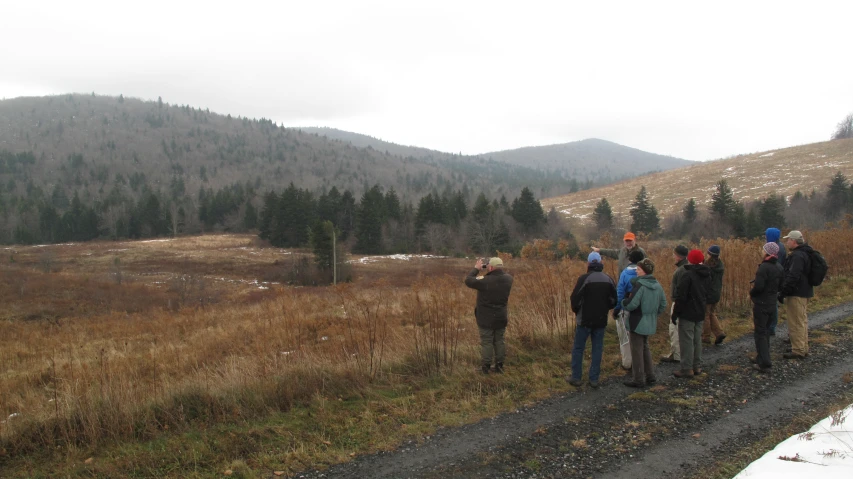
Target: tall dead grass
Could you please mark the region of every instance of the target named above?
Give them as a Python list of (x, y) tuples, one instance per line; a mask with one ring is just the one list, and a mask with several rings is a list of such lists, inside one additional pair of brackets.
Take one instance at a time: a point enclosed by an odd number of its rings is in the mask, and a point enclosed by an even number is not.
[[(446, 275), (432, 271), (402, 285), (392, 282), (341, 285), (337, 288), (275, 288), (261, 302), (252, 304), (226, 303), (175, 311), (150, 306), (138, 311), (96, 309), (65, 315), (62, 321), (27, 320), (11, 314), (0, 325), (0, 447), (12, 456), (49, 448), (90, 448), (109, 441), (150, 438), (168, 430), (257, 418), (307, 402), (317, 395), (349, 398), (379, 381), (397, 381), (400, 373), (418, 376), (465, 374), (477, 364), (477, 336), (473, 313), (475, 293), (461, 283), (470, 262), (450, 261), (442, 263)], [(559, 263), (513, 259), (505, 262), (516, 283), (510, 299), (509, 353), (546, 347), (568, 348), (575, 326), (568, 299), (577, 277), (585, 272), (585, 262), (565, 260)], [(720, 245), (726, 270), (721, 308), (725, 314), (745, 314), (749, 307), (748, 288), (758, 263), (761, 241), (709, 240), (698, 246), (705, 250), (712, 243)], [(853, 230), (843, 228), (805, 234), (808, 241), (828, 258), (831, 276), (852, 274), (853, 262), (847, 248), (853, 241)], [(32, 284), (44, 284), (58, 274), (75, 285), (90, 284), (66, 265), (61, 273), (31, 273), (21, 282), (15, 274), (2, 274), (2, 297), (14, 299)], [(643, 245), (658, 265), (655, 274), (669, 295), (670, 278), (674, 269), (671, 244)], [(36, 297), (48, 308), (69, 308), (81, 292), (54, 290)], [(138, 286), (110, 282), (117, 295), (128, 294)], [(615, 275), (615, 261), (606, 261), (606, 272)]]

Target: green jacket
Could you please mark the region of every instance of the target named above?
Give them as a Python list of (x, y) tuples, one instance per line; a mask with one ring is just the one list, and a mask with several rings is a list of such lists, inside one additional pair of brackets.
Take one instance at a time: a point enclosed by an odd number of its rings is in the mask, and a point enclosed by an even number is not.
[(676, 263), (676, 270), (673, 275), (672, 280), (670, 292), (671, 299), (674, 301), (676, 298), (677, 286), (679, 279), (683, 276), (686, 271), (684, 267), (689, 264), (687, 260), (684, 259)]
[(711, 269), (711, 288), (708, 294), (707, 304), (715, 304), (719, 302), (721, 298), (722, 284), (724, 272), (724, 264), (719, 258), (711, 258), (704, 263)]
[(666, 295), (659, 282), (655, 279), (653, 275), (647, 275), (637, 277), (633, 294), (629, 301), (628, 297), (622, 301), (622, 307), (627, 311), (634, 311), (639, 307), (642, 314), (640, 321), (636, 328), (633, 332), (642, 335), (652, 335), (656, 332), (657, 320), (658, 316), (666, 310), (667, 304)]
[(630, 252), (640, 250), (645, 256), (646, 254), (644, 250), (636, 244), (635, 244), (633, 248), (629, 250), (623, 246), (621, 249), (599, 249), (599, 255), (617, 259), (618, 269), (619, 275), (630, 263), (628, 256)]

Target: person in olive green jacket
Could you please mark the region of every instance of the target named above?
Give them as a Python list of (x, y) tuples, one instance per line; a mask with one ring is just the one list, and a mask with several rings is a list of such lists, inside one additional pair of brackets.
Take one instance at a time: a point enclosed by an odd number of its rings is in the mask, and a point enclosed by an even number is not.
[[(675, 247), (673, 254), (676, 269), (672, 277), (670, 292), (671, 298), (674, 304), (678, 282), (686, 271), (684, 267), (688, 264), (687, 257), (689, 250), (686, 246), (680, 244)], [(680, 362), (680, 345), (677, 326), (670, 321), (668, 328), (670, 343), (670, 354), (662, 357), (660, 362), (665, 362), (676, 363)]]
[(707, 251), (705, 263), (711, 270), (711, 288), (708, 295), (706, 310), (706, 320), (703, 325), (703, 330), (702, 339), (705, 344), (711, 344), (712, 333), (715, 339), (714, 344), (719, 345), (723, 342), (726, 337), (716, 313), (716, 308), (721, 298), (722, 285), (724, 270), (724, 265), (720, 257), (721, 248), (717, 245), (712, 245)]
[(636, 242), (636, 236), (631, 232), (626, 232), (623, 238), (624, 246), (619, 249), (607, 249), (595, 247), (592, 247), (593, 252), (597, 252), (602, 256), (609, 257), (617, 260), (618, 270), (618, 275), (621, 275), (622, 271), (625, 270), (630, 263), (629, 256), (631, 252), (636, 251), (642, 252), (644, 257), (648, 255), (645, 252)]
[(630, 340), (633, 376), (632, 380), (623, 382), (626, 386), (639, 388), (656, 382), (656, 378), (651, 354), (648, 343), (648, 337), (656, 332), (657, 320), (658, 316), (666, 310), (667, 304), (665, 292), (653, 275), (655, 264), (647, 257), (638, 263), (637, 276), (631, 299), (627, 298), (622, 301), (622, 305), (625, 310), (631, 312), (629, 319)]

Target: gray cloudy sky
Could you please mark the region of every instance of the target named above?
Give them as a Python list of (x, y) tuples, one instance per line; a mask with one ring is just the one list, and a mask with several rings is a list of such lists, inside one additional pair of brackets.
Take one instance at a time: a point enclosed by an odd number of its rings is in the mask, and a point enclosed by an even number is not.
[(327, 126), (363, 133), (393, 142), (469, 154), (597, 137), (656, 153), (701, 160), (827, 140), (840, 120), (853, 110), (853, 1), (590, 2), (488, 1), (204, 1), (0, 1), (3, 23), (0, 33), (0, 98), (78, 92), (128, 96), (196, 106), (237, 116), (266, 117), (287, 126)]

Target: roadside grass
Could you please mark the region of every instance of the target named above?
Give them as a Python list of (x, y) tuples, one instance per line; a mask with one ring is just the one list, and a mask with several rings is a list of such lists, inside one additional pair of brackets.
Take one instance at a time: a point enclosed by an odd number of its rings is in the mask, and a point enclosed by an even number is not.
[[(256, 274), (283, 277), (282, 251), (256, 246), (252, 237), (226, 235), (157, 242), (129, 242), (116, 249), (116, 243), (61, 245), (45, 260), (43, 248), (20, 248), (14, 263), (0, 264), (0, 296), (11, 303), (0, 323), (0, 418), (0, 475), (35, 477), (209, 477), (214, 471), (253, 476), (281, 470), (287, 474), (348, 460), (355, 455), (391, 449), (408, 440), (418, 440), (440, 428), (467, 424), (575, 389), (566, 385), (574, 327), (567, 294), (586, 266), (581, 262), (506, 261), (517, 282), (511, 300), (506, 374), (484, 376), (477, 373), (477, 338), (471, 312), (475, 294), (460, 285), (471, 261), (454, 259), (401, 263), (383, 259), (354, 269), (358, 283), (329, 288), (259, 285)], [(752, 331), (744, 294), (754, 273), (757, 242), (721, 241), (728, 258), (722, 309), (731, 339)], [(809, 309), (824, 308), (853, 298), (847, 287), (853, 265), (832, 259), (834, 276), (822, 287)], [(606, 331), (602, 378), (623, 376), (613, 322)], [(661, 283), (669, 289), (671, 246), (647, 247), (660, 268)], [(814, 238), (833, 238), (819, 247), (828, 256), (845, 250), (853, 234), (847, 230)], [(651, 346), (656, 356), (669, 348), (664, 330), (669, 319), (662, 316)], [(117, 282), (115, 255), (120, 253), (123, 279)], [(138, 310), (121, 309), (124, 303), (137, 305)], [(590, 347), (583, 362), (588, 370)]]
[(840, 398), (825, 406), (813, 411), (794, 417), (789, 424), (782, 427), (773, 428), (761, 439), (735, 452), (724, 459), (713, 464), (702, 468), (701, 472), (694, 475), (692, 479), (728, 479), (734, 477), (751, 463), (761, 457), (781, 442), (795, 434), (811, 428), (817, 422), (841, 409), (845, 408), (853, 402), (853, 392), (847, 392)]

